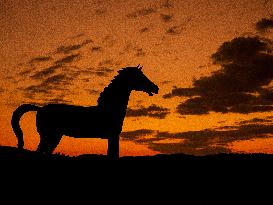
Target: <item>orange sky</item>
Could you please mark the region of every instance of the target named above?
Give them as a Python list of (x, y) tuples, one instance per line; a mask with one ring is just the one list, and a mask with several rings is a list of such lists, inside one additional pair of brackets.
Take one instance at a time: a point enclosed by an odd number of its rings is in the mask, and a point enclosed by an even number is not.
[[(21, 104), (25, 102), (45, 103), (57, 98), (70, 104), (87, 106), (95, 105), (99, 94), (116, 74), (119, 68), (141, 64), (146, 75), (161, 88), (158, 96), (149, 97), (144, 93), (132, 93), (129, 103), (130, 108), (146, 107), (154, 104), (170, 109), (170, 113), (163, 119), (157, 119), (149, 117), (129, 117), (125, 119), (123, 130), (127, 132), (142, 129), (173, 133), (196, 131), (234, 125), (238, 122), (255, 118), (266, 118), (273, 113), (230, 114), (212, 113), (205, 115), (181, 115), (175, 112), (177, 105), (181, 102), (181, 98), (163, 99), (163, 95), (171, 92), (173, 86), (184, 87), (191, 87), (193, 79), (208, 75), (219, 68), (212, 64), (210, 57), (219, 47), (224, 42), (245, 34), (257, 34), (254, 24), (262, 18), (272, 16), (273, 6), (273, 1), (241, 0), (217, 0), (213, 1), (201, 0), (187, 0), (179, 1), (171, 0), (141, 1), (125, 0), (77, 0), (69, 1), (61, 0), (37, 1), (25, 0), (3, 0), (0, 7), (0, 84), (2, 92), (0, 92), (1, 113), (0, 118), (0, 145), (16, 146), (16, 139), (11, 129), (10, 118), (13, 111)], [(69, 63), (65, 62), (60, 72), (67, 74), (65, 69), (84, 71), (90, 69), (111, 68), (115, 72), (107, 72), (105, 76), (82, 74), (70, 84), (64, 85), (67, 90), (55, 90), (48, 96), (40, 92), (36, 92), (31, 96), (26, 94), (24, 88), (41, 83), (38, 79), (30, 78), (28, 74), (33, 74), (50, 67), (53, 63), (73, 54), (80, 56)], [(99, 139), (75, 139), (64, 137), (56, 151), (64, 154), (75, 155), (90, 153), (98, 153), (105, 154), (107, 149), (107, 142)], [(272, 145), (273, 141), (269, 134), (268, 138), (250, 139), (231, 142), (224, 146), (235, 152), (260, 152), (273, 153)], [(35, 113), (28, 113), (23, 118), (21, 122), (27, 149), (35, 150), (39, 142), (35, 126)], [(150, 155), (160, 153), (147, 144), (136, 143), (122, 140), (121, 145), (121, 155)], [(81, 45), (80, 48), (67, 52), (58, 52), (62, 46)], [(199, 148), (197, 144), (193, 149), (184, 152), (195, 154)], [(183, 143), (183, 140), (169, 139), (167, 143)], [(49, 57), (49, 60), (37, 61), (37, 57)], [(272, 38), (272, 33), (264, 33), (265, 37)]]

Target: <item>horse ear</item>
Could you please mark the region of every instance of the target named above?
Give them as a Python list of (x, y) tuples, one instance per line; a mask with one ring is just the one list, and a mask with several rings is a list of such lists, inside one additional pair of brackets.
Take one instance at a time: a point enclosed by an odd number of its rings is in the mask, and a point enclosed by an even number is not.
[(143, 66), (140, 67), (140, 63), (137, 67), (140, 71), (142, 70)]

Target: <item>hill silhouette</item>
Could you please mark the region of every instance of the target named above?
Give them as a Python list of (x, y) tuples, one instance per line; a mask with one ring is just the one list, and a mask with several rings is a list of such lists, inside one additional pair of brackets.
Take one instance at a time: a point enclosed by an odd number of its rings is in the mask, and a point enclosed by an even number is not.
[[(184, 162), (208, 162), (221, 161), (225, 162), (240, 161), (258, 161), (263, 160), (273, 161), (273, 154), (221, 154), (202, 156), (197, 156), (182, 154), (159, 154), (152, 156), (128, 156), (120, 157), (117, 161), (166, 161), (173, 162), (171, 161)], [(38, 152), (34, 151), (26, 150), (21, 150), (14, 147), (0, 146), (0, 161), (61, 161), (109, 161), (109, 159), (106, 155), (86, 154), (81, 155), (77, 156), (67, 156), (59, 154), (42, 154)]]

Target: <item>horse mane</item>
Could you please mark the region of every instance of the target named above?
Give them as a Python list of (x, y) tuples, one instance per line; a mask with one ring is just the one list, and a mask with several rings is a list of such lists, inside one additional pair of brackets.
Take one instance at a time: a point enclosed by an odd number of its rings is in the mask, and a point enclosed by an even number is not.
[(139, 70), (139, 68), (138, 67), (125, 67), (127, 68), (123, 68), (117, 72), (120, 73), (112, 79), (110, 84), (106, 87), (104, 89), (100, 94), (100, 95), (97, 101), (98, 105), (98, 106), (102, 106), (106, 103), (104, 102), (111, 102), (111, 98), (113, 94), (113, 91), (117, 91), (124, 86), (125, 78), (126, 80), (126, 74), (127, 76), (129, 71), (130, 72), (135, 70)]

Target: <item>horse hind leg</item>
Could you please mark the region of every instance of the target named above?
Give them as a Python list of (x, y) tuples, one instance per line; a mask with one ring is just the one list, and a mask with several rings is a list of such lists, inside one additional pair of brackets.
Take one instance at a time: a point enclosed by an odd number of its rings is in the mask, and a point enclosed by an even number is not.
[(51, 133), (43, 134), (45, 133), (40, 133), (40, 141), (39, 145), (37, 149), (37, 152), (48, 154), (52, 154), (55, 149), (59, 143), (62, 137), (62, 135), (57, 133)]

